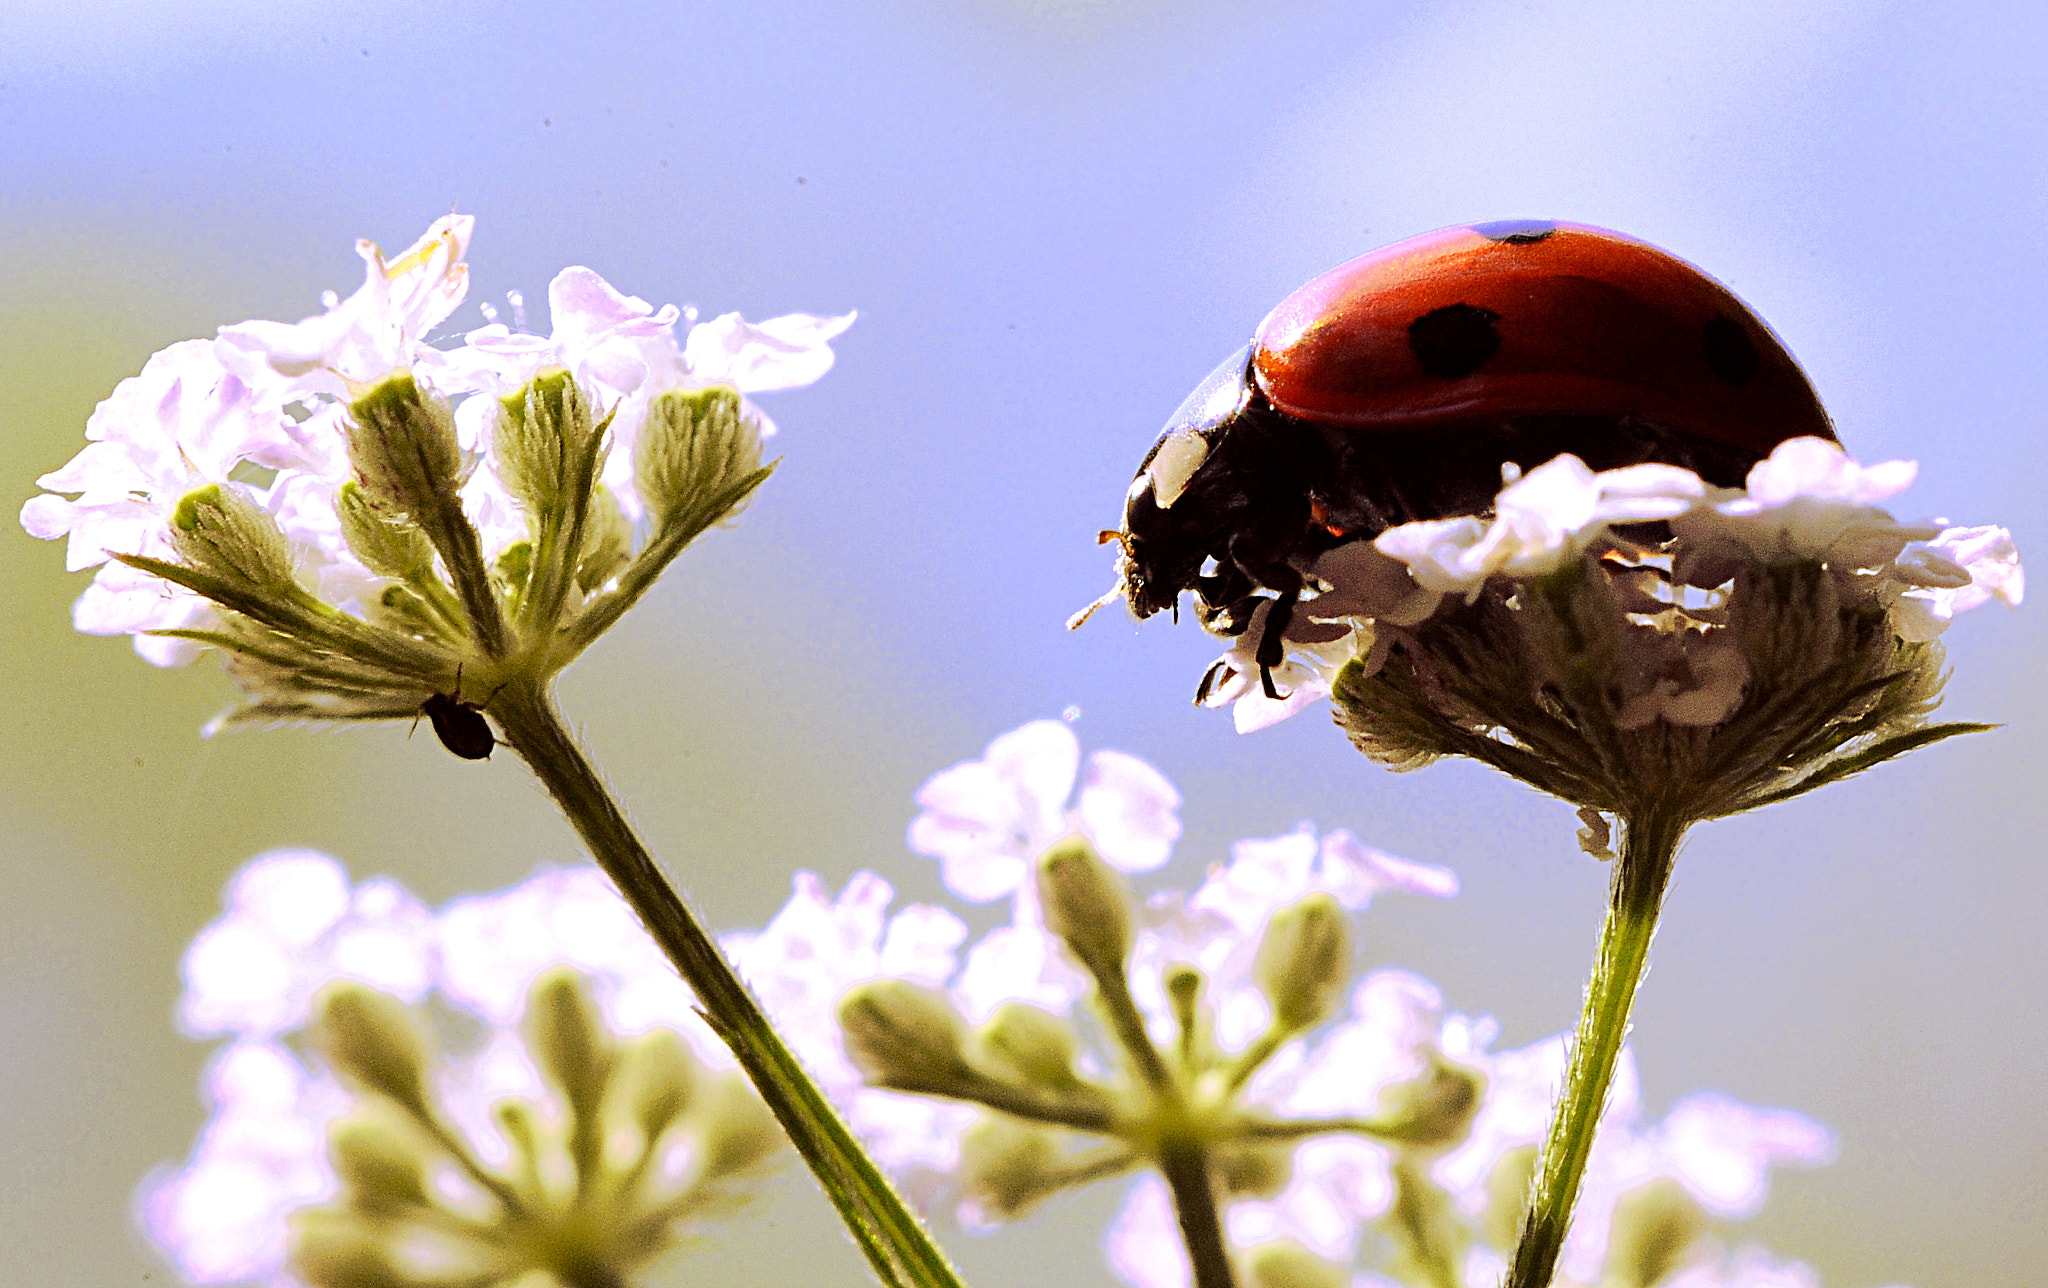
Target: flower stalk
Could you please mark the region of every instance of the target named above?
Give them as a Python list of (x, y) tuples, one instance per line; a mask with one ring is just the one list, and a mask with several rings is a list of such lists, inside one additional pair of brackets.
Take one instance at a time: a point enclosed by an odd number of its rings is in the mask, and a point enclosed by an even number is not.
[(513, 746), (555, 799), (588, 848), (703, 1005), (705, 1016), (732, 1051), (830, 1198), (881, 1282), (889, 1288), (963, 1288), (957, 1272), (780, 1037), (704, 926), (667, 881), (563, 723), (543, 682), (512, 680), (489, 706)]
[(1595, 1135), (1606, 1105), (1678, 848), (1688, 823), (1679, 811), (1653, 807), (1624, 822), (1624, 833), (1611, 878), (1609, 904), (1582, 1013), (1572, 1042), (1564, 1089), (1541, 1153), (1505, 1288), (1548, 1288), (1569, 1229)]
[(1159, 1166), (1171, 1193), (1176, 1218), (1192, 1267), (1194, 1288), (1233, 1288), (1235, 1282), (1221, 1223), (1208, 1153), (1197, 1138), (1166, 1143), (1159, 1151)]

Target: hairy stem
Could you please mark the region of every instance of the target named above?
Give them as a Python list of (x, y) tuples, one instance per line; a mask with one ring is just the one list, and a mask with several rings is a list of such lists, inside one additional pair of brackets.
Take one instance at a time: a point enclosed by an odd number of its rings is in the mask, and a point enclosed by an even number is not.
[(712, 1026), (727, 1043), (829, 1197), (886, 1288), (963, 1288), (955, 1270), (781, 1039), (709, 933), (667, 881), (564, 726), (543, 683), (523, 678), (511, 681), (490, 704), (511, 745), (526, 760), (696, 996)]
[(1573, 1041), (1563, 1093), (1544, 1146), (1510, 1272), (1502, 1288), (1548, 1288), (1567, 1233), (1595, 1133), (1605, 1106), (1678, 845), (1688, 824), (1682, 816), (1653, 806), (1624, 819), (1625, 833), (1610, 886), (1610, 903), (1582, 1013)]

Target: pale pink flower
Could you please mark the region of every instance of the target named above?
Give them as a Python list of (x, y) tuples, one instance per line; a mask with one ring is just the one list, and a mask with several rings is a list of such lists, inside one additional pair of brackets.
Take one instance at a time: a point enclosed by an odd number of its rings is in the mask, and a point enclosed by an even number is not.
[[(698, 325), (695, 310), (665, 304), (659, 310), (641, 298), (623, 294), (590, 268), (578, 266), (561, 270), (547, 292), (553, 331), (547, 338), (516, 331), (498, 322), (467, 334), (464, 346), (447, 357), (449, 387), (492, 395), (466, 401), (457, 414), (467, 442), (480, 451), (487, 441), (495, 396), (519, 387), (548, 365), (567, 368), (603, 414), (611, 414), (613, 446), (602, 476), (629, 519), (639, 519), (643, 509), (633, 477), (635, 447), (653, 398), (664, 393), (729, 383), (743, 395), (809, 385), (827, 373), (835, 360), (829, 343), (856, 320), (854, 312), (830, 318), (794, 313), (751, 325), (734, 312)], [(766, 437), (775, 433), (773, 423), (743, 396), (744, 410)]]
[[(48, 492), (26, 502), (20, 520), (31, 536), (68, 539), (67, 564), (100, 570), (73, 612), (76, 627), (88, 633), (135, 634), (137, 651), (161, 666), (191, 661), (201, 645), (147, 635), (150, 631), (216, 628), (217, 612), (197, 595), (109, 560), (111, 554), (177, 560), (167, 525), (182, 498), (208, 484), (239, 488), (273, 516), (288, 539), (298, 581), (328, 604), (359, 616), (386, 585), (348, 550), (335, 508), (340, 487), (351, 477), (344, 428), (349, 402), (387, 375), (407, 371), (435, 394), (454, 400), (459, 439), (472, 459), (462, 496), (488, 561), (530, 534), (530, 522), (501, 483), (490, 432), (498, 402), (549, 364), (570, 367), (602, 414), (616, 410), (603, 478), (630, 521), (642, 518), (633, 451), (653, 396), (729, 382), (744, 395), (809, 384), (832, 366), (830, 342), (855, 319), (794, 314), (751, 325), (731, 313), (678, 336), (674, 327), (695, 317), (621, 294), (587, 268), (565, 269), (549, 290), (557, 333), (543, 338), (486, 326), (452, 349), (430, 342), (466, 294), (473, 218), (450, 214), (394, 258), (363, 240), (364, 282), (344, 300), (328, 292), (324, 312), (295, 323), (254, 320), (220, 328), (217, 339), (181, 341), (160, 352), (101, 404), (87, 425), (87, 445), (72, 461), (38, 480)], [(773, 428), (748, 402), (744, 406), (765, 432)]]
[(212, 484), (231, 486), (235, 469), (245, 461), (277, 461), (291, 454), (280, 399), (246, 383), (219, 363), (212, 341), (193, 340), (177, 343), (152, 356), (139, 375), (123, 380), (87, 421), (87, 446), (66, 465), (36, 480), (47, 492), (25, 502), (20, 520), (30, 535), (45, 539), (67, 538), (67, 569), (101, 569), (73, 612), (76, 629), (91, 634), (136, 633), (138, 651), (160, 666), (187, 661), (199, 651), (197, 644), (140, 635), (143, 631), (203, 627), (214, 621), (214, 609), (199, 596), (110, 560), (110, 554), (138, 554), (160, 559), (175, 559), (167, 528), (178, 502), (191, 491)]
[[(1152, 766), (1122, 752), (1092, 752), (1083, 772), (1078, 741), (1064, 722), (1040, 719), (992, 740), (980, 760), (963, 762), (930, 777), (915, 797), (921, 811), (907, 830), (911, 850), (940, 860), (945, 886), (961, 898), (981, 903), (1012, 893), (1024, 885), (1029, 864), (1047, 847), (1072, 831), (1086, 835), (1109, 864), (1125, 872), (1146, 872), (1165, 864), (1180, 833), (1178, 792)], [(1069, 806), (1078, 773), (1080, 794)]]
[[(1721, 637), (1717, 599), (1742, 567), (1793, 560), (1819, 562), (1829, 570), (1845, 600), (1866, 600), (1889, 610), (1896, 635), (1911, 643), (1933, 639), (1958, 612), (1992, 600), (2018, 604), (2024, 579), (2009, 532), (1998, 527), (1948, 528), (1940, 522), (1901, 522), (1877, 504), (1903, 492), (1917, 472), (1911, 461), (1861, 466), (1833, 442), (1799, 438), (1781, 444), (1751, 471), (1744, 490), (1710, 488), (1688, 470), (1646, 464), (1596, 474), (1575, 457), (1561, 456), (1505, 484), (1490, 515), (1413, 522), (1328, 551), (1310, 569), (1311, 583), (1281, 634), (1285, 660), (1270, 669), (1271, 693), (1257, 663), (1272, 603), (1261, 604), (1203, 683), (1205, 705), (1233, 704), (1240, 733), (1275, 724), (1327, 694), (1339, 670), (1355, 656), (1374, 672), (1403, 631), (1422, 626), (1447, 598), (1472, 601), (1491, 580), (1530, 582), (1581, 559), (1615, 579), (1630, 618), (1622, 677), (1624, 729), (1659, 720), (1686, 727), (1717, 725), (1733, 711), (1750, 676), (1738, 641)], [(1667, 522), (1675, 538), (1669, 548), (1645, 549), (1613, 535), (1618, 526)], [(1635, 575), (1643, 567), (1656, 569), (1656, 584)]]
[(475, 222), (472, 216), (449, 215), (435, 221), (419, 240), (388, 261), (376, 243), (361, 239), (356, 250), (365, 263), (364, 283), (344, 301), (329, 294), (324, 312), (294, 324), (255, 320), (221, 328), (218, 336), (222, 361), (254, 384), (272, 384), (289, 396), (309, 402), (320, 396), (349, 401), (360, 387), (375, 383), (396, 370), (420, 365), (429, 373), (440, 355), (426, 343), (426, 335), (452, 313), (468, 292), (468, 268), (464, 260)]

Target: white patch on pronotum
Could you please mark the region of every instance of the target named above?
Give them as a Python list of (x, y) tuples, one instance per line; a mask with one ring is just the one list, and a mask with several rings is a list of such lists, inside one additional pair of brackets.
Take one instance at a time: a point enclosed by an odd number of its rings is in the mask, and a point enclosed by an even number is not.
[(1163, 510), (1169, 508), (1184, 491), (1190, 479), (1206, 459), (1209, 449), (1205, 440), (1194, 429), (1181, 429), (1167, 436), (1160, 444), (1147, 471), (1151, 478), (1155, 503)]

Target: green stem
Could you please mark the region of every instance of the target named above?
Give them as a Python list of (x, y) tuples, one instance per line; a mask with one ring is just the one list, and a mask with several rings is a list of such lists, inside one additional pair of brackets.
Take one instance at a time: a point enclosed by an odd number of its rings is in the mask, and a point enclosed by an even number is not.
[(883, 1284), (891, 1288), (963, 1288), (956, 1271), (771, 1026), (762, 1009), (704, 927), (667, 882), (563, 724), (543, 683), (524, 678), (511, 681), (489, 705), (510, 743), (530, 765), (661, 948), (694, 991), (710, 1023), (732, 1051), (821, 1184)]
[(1566, 1236), (1597, 1127), (1628, 1030), (1631, 1007), (1640, 982), (1678, 845), (1689, 822), (1681, 816), (1652, 806), (1625, 820), (1626, 828), (1610, 886), (1610, 903), (1566, 1074), (1565, 1089), (1543, 1149), (1510, 1272), (1502, 1288), (1548, 1288)]
[(1234, 1278), (1221, 1225), (1208, 1158), (1204, 1149), (1193, 1141), (1168, 1140), (1160, 1149), (1158, 1162), (1171, 1192), (1177, 1220), (1192, 1264), (1194, 1288), (1234, 1288)]

